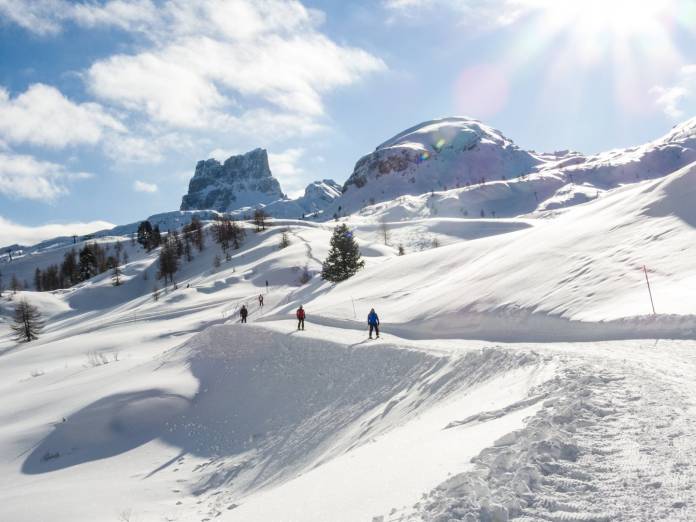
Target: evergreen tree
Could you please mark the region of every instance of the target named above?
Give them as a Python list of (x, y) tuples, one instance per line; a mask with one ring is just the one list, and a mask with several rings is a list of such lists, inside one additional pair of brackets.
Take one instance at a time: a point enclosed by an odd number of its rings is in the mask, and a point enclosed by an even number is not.
[(327, 259), (323, 262), (322, 269), (322, 278), (334, 282), (339, 282), (349, 278), (364, 266), (364, 262), (361, 258), (359, 248), (354, 238), (352, 233), (345, 224), (340, 224), (334, 228), (333, 235), (330, 242), (330, 248)]
[(63, 261), (61, 265), (61, 274), (67, 285), (71, 286), (75, 284), (80, 280), (78, 267), (77, 254), (74, 248), (65, 253)]
[(150, 222), (146, 220), (140, 223), (137, 230), (137, 242), (143, 246), (147, 251), (151, 250), (152, 236), (153, 230), (152, 226)]
[(1, 270), (0, 272), (0, 298), (2, 298), (2, 296), (4, 288), (3, 283), (3, 278)]
[(80, 280), (85, 281), (98, 274), (97, 258), (92, 245), (86, 244), (79, 254), (79, 268), (78, 266)]
[(33, 306), (24, 299), (16, 305), (14, 316), (14, 324), (10, 326), (14, 333), (16, 342), (30, 342), (37, 339), (40, 332), (44, 325), (41, 319), (41, 315), (37, 307)]
[(42, 275), (41, 271), (38, 267), (35, 269), (34, 278), (34, 286), (36, 291), (40, 292), (42, 289)]
[(152, 237), (151, 242), (150, 249), (153, 249), (159, 247), (162, 243), (162, 237), (159, 225), (157, 225), (153, 228), (152, 233)]

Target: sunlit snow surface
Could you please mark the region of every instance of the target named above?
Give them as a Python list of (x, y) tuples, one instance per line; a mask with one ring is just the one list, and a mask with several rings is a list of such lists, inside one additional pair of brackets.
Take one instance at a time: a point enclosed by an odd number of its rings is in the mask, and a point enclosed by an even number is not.
[[(218, 268), (212, 266), (219, 248), (211, 243), (177, 274), (178, 288), (151, 298), (156, 279), (156, 252), (147, 253), (120, 236), (130, 256), (121, 287), (113, 287), (108, 273), (68, 290), (46, 293), (23, 292), (2, 302), (0, 354), (0, 519), (9, 521), (178, 520), (301, 521), (498, 520), (693, 520), (696, 516), (696, 427), (693, 420), (696, 397), (696, 324), (694, 290), (696, 283), (696, 168), (686, 168), (665, 177), (606, 190), (571, 208), (504, 217), (457, 216), (446, 209), (465, 189), (402, 198), (373, 206), (346, 219), (360, 245), (367, 267), (347, 282), (333, 285), (318, 278), (333, 224), (285, 220), (258, 234), (250, 230), (244, 246)], [(5, 332), (13, 301), (24, 296), (42, 309), (48, 324), (39, 341), (17, 347)], [(34, 269), (59, 261), (68, 245), (35, 251), (1, 267), (7, 283), (12, 273), (31, 282)], [(369, 341), (364, 322), (372, 306), (382, 319), (383, 339)], [(307, 330), (298, 333), (293, 316), (300, 303), (307, 310)], [(250, 307), (249, 325), (238, 325), (236, 313), (243, 302)], [(657, 314), (653, 316), (642, 267), (650, 276)], [(289, 226), (291, 246), (279, 250), (281, 228)], [(307, 285), (298, 284), (305, 265), (314, 277)], [(256, 302), (270, 282), (263, 310)], [(386, 220), (389, 245), (384, 245), (382, 220)], [(407, 255), (396, 255), (400, 243)]]

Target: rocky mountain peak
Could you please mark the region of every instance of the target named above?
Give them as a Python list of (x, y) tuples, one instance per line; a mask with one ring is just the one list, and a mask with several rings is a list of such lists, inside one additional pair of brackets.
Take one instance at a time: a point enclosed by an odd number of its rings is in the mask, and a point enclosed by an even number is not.
[(244, 154), (231, 156), (222, 163), (214, 159), (202, 160), (197, 163), (194, 175), (190, 181), (188, 192), (182, 199), (181, 210), (214, 210), (225, 212), (269, 203), (284, 198), (278, 179), (274, 178), (269, 167), (267, 150), (258, 148)]

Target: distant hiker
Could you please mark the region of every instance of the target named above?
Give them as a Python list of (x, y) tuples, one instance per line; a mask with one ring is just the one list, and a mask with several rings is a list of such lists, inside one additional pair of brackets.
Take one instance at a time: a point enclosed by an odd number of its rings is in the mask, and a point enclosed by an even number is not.
[(261, 293), (258, 297), (259, 305), (260, 308), (263, 307), (264, 303), (264, 299), (262, 294)]
[(242, 305), (241, 309), (240, 310), (241, 323), (246, 323), (247, 321), (248, 310), (247, 309), (245, 305)]
[(296, 316), (298, 320), (298, 330), (304, 330), (305, 311), (304, 310), (302, 305), (300, 305), (296, 312)]
[(269, 283), (267, 279), (265, 282), (265, 283), (267, 294), (268, 292)]
[(376, 338), (379, 338), (379, 326), (380, 322), (378, 316), (373, 307), (368, 315), (369, 334), (369, 338), (372, 339), (373, 328), (376, 333)]

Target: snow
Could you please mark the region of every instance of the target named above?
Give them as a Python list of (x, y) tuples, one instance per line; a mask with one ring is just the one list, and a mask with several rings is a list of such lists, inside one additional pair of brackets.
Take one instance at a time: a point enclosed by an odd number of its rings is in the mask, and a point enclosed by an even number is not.
[[(351, 227), (367, 264), (349, 280), (334, 285), (318, 277), (335, 222), (278, 218), (258, 234), (247, 223), (248, 240), (217, 268), (212, 259), (221, 252), (208, 236), (206, 249), (181, 264), (176, 285), (152, 299), (158, 251), (148, 252), (130, 241), (128, 226), (95, 236), (105, 248), (120, 240), (129, 256), (121, 286), (113, 287), (108, 272), (69, 289), (52, 292), (4, 292), (0, 307), (0, 520), (250, 521), (643, 520), (683, 521), (695, 519), (696, 463), (696, 378), (694, 288), (696, 281), (696, 163), (665, 173), (634, 176), (646, 156), (692, 139), (691, 123), (650, 145), (589, 158), (566, 152), (532, 157), (545, 167), (525, 178), (385, 199), (338, 220)], [(82, 247), (70, 238), (40, 244), (1, 267), (6, 285), (12, 275), (31, 281), (35, 268), (59, 262), (67, 249)], [(14, 304), (23, 297), (40, 308), (47, 323), (39, 341), (16, 345), (7, 328)], [(453, 124), (452, 120), (413, 128), (381, 148), (430, 146), (427, 139)], [(372, 306), (381, 316), (382, 339), (366, 340), (365, 317)], [(162, 229), (180, 227), (193, 213), (162, 213)], [(307, 312), (306, 331), (297, 331), (293, 313), (301, 303)], [(597, 161), (627, 168), (592, 174), (589, 166)], [(481, 127), (485, 141), (507, 140), (491, 129)], [(653, 316), (643, 268), (649, 276), (657, 313)], [(250, 308), (249, 324), (238, 324), (240, 305)], [(282, 231), (289, 231), (290, 247), (278, 248)], [(312, 277), (305, 285), (300, 280), (305, 267)], [(207, 227), (216, 214), (201, 214)], [(568, 169), (579, 177), (568, 184)]]

